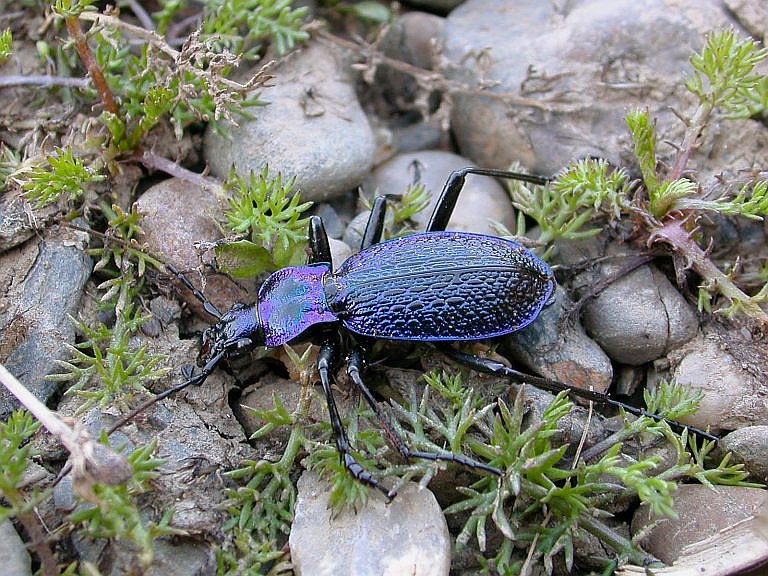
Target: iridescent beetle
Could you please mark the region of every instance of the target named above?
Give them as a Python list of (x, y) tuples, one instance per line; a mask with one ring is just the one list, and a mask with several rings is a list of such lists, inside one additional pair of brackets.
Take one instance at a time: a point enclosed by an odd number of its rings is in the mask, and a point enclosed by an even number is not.
[(495, 361), (463, 353), (446, 343), (491, 338), (517, 331), (534, 321), (552, 297), (556, 284), (551, 268), (521, 245), (498, 237), (445, 230), (468, 174), (507, 178), (546, 185), (547, 178), (505, 171), (469, 167), (453, 172), (445, 184), (425, 232), (381, 242), (386, 203), (383, 197), (376, 198), (362, 239), (360, 252), (350, 257), (334, 273), (328, 239), (321, 218), (310, 218), (309, 236), (310, 258), (306, 266), (284, 268), (273, 273), (261, 286), (254, 305), (236, 304), (223, 315), (174, 266), (166, 265), (203, 304), (205, 310), (218, 321), (204, 332), (199, 358), (200, 372), (138, 407), (113, 430), (150, 404), (190, 385), (202, 383), (223, 359), (238, 356), (258, 346), (274, 347), (298, 340), (312, 340), (320, 345), (317, 367), (327, 404), (335, 441), (344, 466), (356, 479), (383, 492), (389, 498), (395, 496), (355, 460), (332, 393), (331, 378), (342, 358), (346, 358), (347, 372), (375, 412), (394, 446), (404, 458), (445, 460), (501, 476), (501, 470), (456, 454), (412, 451), (389, 424), (362, 378), (367, 345), (373, 339), (405, 340), (435, 343), (444, 353), (475, 370), (497, 374), (556, 391), (564, 389), (589, 399), (618, 406), (638, 415), (645, 412), (595, 393), (519, 372)]

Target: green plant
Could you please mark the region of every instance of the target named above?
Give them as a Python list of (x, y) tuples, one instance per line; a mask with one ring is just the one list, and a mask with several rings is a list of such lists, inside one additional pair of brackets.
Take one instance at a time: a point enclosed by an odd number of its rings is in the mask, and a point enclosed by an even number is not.
[(240, 482), (239, 487), (228, 491), (227, 509), (231, 518), (224, 524), (223, 530), (233, 533), (232, 545), (218, 549), (218, 574), (259, 574), (263, 566), (281, 559), (283, 555), (276, 543), (278, 539), (287, 537), (293, 515), (296, 493), (290, 474), (301, 451), (307, 449), (308, 441), (302, 425), (307, 416), (311, 400), (312, 373), (314, 369), (313, 358), (313, 347), (309, 347), (300, 355), (287, 345), (283, 347), (299, 375), (302, 388), (299, 403), (293, 415), (289, 413), (277, 397), (273, 397), (273, 408), (269, 410), (248, 409), (265, 424), (251, 435), (251, 439), (259, 439), (281, 426), (291, 426), (291, 432), (282, 456), (276, 463), (264, 460), (243, 462), (241, 467), (227, 472), (226, 476)]
[(74, 200), (82, 195), (87, 185), (105, 180), (105, 176), (101, 174), (98, 165), (87, 166), (83, 160), (74, 156), (71, 148), (59, 149), (47, 157), (48, 168), (38, 166), (31, 169), (26, 173), (22, 187), (27, 197), (39, 208), (47, 205), (57, 200), (63, 194), (68, 195), (70, 200)]
[[(712, 448), (708, 443), (700, 451), (692, 441), (687, 451), (688, 437), (675, 435), (666, 423), (646, 417), (626, 421), (622, 437), (610, 438), (601, 446), (584, 455), (573, 465), (565, 458), (567, 446), (554, 444), (558, 421), (572, 409), (564, 392), (558, 395), (534, 425), (524, 426), (524, 393), (519, 391), (511, 408), (502, 401), (485, 405), (472, 388), (467, 387), (456, 377), (432, 373), (425, 377), (429, 385), (419, 403), (408, 408), (396, 406), (394, 412), (403, 427), (408, 445), (434, 450), (436, 445), (450, 446), (452, 452), (463, 452), (506, 472), (503, 481), (491, 476), (482, 477), (469, 487), (457, 488), (466, 498), (446, 508), (446, 514), (471, 512), (456, 541), (457, 548), (465, 547), (473, 537), (481, 550), (486, 550), (491, 526), (505, 537), (490, 562), (499, 573), (511, 569), (514, 542), (530, 541), (547, 564), (556, 553), (564, 552), (567, 566), (572, 564), (574, 544), (588, 533), (598, 537), (621, 558), (640, 563), (649, 561), (647, 554), (605, 525), (601, 519), (609, 514), (602, 509), (619, 495), (624, 498), (634, 495), (658, 513), (671, 513), (671, 494), (680, 479), (694, 477), (722, 483), (744, 483), (745, 474), (740, 466), (728, 466), (726, 460), (710, 471), (705, 468), (702, 455)], [(622, 440), (647, 433), (667, 437), (678, 448), (679, 466), (658, 472), (659, 456), (634, 461), (622, 452)], [(660, 414), (678, 416), (692, 412), (697, 406), (696, 399), (680, 387), (665, 385), (649, 396), (649, 409), (657, 408)], [(440, 398), (428, 400), (428, 389), (439, 392)], [(437, 442), (425, 438), (425, 431), (440, 438)]]
[[(413, 217), (427, 208), (430, 203), (430, 193), (422, 183), (414, 183), (407, 186), (403, 193), (398, 195), (388, 196), (387, 201), (387, 211), (385, 216), (382, 238), (389, 239), (413, 233)], [(360, 200), (366, 210), (371, 210), (373, 204), (365, 197), (361, 195)]]
[(300, 194), (292, 191), (294, 178), (284, 182), (281, 175), (270, 178), (268, 168), (264, 167), (259, 174), (250, 173), (248, 179), (238, 176), (233, 170), (224, 186), (232, 195), (228, 198), (229, 206), (225, 213), (228, 228), (238, 234), (247, 234), (248, 238), (219, 244), (216, 248), (217, 261), (221, 270), (235, 277), (253, 277), (264, 271), (272, 271), (283, 267), (300, 264), (305, 258), (306, 235), (309, 219), (300, 216), (311, 206), (311, 202), (301, 203)]
[[(521, 213), (534, 219), (541, 228), (540, 241), (547, 246), (545, 257), (551, 255), (553, 240), (578, 238), (598, 233), (598, 227), (582, 229), (591, 219), (606, 216), (615, 221), (627, 215), (642, 223), (647, 244), (662, 244), (674, 254), (679, 278), (688, 267), (701, 277), (699, 306), (708, 309), (716, 294), (726, 297), (726, 305), (719, 311), (730, 317), (740, 312), (760, 324), (768, 324), (768, 315), (760, 306), (768, 297), (768, 283), (751, 296), (739, 288), (732, 277), (719, 269), (699, 243), (697, 219), (708, 212), (761, 220), (768, 212), (768, 181), (759, 177), (735, 188), (726, 182), (719, 189), (719, 195), (707, 194), (688, 172), (688, 162), (699, 147), (707, 127), (718, 112), (728, 118), (742, 117), (764, 99), (768, 80), (755, 72), (755, 67), (768, 53), (750, 41), (739, 39), (732, 29), (709, 34), (704, 49), (690, 59), (694, 73), (686, 82), (687, 89), (698, 98), (699, 104), (690, 116), (685, 118), (686, 129), (672, 164), (665, 172), (658, 160), (656, 126), (645, 110), (631, 110), (625, 118), (632, 137), (634, 151), (642, 177), (642, 194), (633, 189), (632, 199), (628, 193), (630, 189), (623, 171), (612, 171), (604, 162), (597, 160), (579, 160), (546, 187), (531, 187), (512, 182), (510, 192), (514, 203)], [(521, 216), (519, 224), (523, 234), (525, 221)]]
[(699, 100), (699, 105), (687, 121), (685, 133), (672, 166), (665, 174), (660, 174), (656, 166), (655, 144), (657, 139), (653, 125), (644, 111), (632, 111), (627, 117), (648, 198), (648, 206), (637, 206), (644, 218), (650, 243), (661, 243), (681, 257), (674, 262), (690, 267), (701, 276), (699, 306), (708, 309), (716, 292), (726, 298), (727, 305), (720, 310), (728, 317), (740, 312), (761, 324), (768, 324), (768, 316), (759, 305), (768, 298), (768, 283), (752, 297), (740, 289), (729, 275), (718, 269), (698, 243), (694, 223), (701, 214), (708, 212), (759, 219), (768, 214), (768, 182), (759, 180), (747, 184), (732, 192), (730, 186), (725, 186), (718, 197), (704, 199), (700, 186), (685, 174), (689, 160), (699, 147), (703, 133), (717, 111), (734, 118), (742, 115), (764, 87), (766, 79), (754, 72), (754, 67), (765, 58), (768, 52), (757, 48), (753, 42), (738, 39), (733, 29), (710, 33), (703, 51), (690, 59), (695, 72), (685, 85)]
[(0, 66), (12, 55), (12, 33), (10, 29), (5, 29), (0, 35)]
[[(157, 368), (164, 356), (149, 353), (147, 342), (136, 347), (130, 341), (148, 317), (133, 302), (141, 286), (140, 279), (144, 272), (147, 262), (158, 265), (153, 259), (137, 249), (126, 250), (123, 244), (115, 244), (91, 251), (91, 255), (101, 256), (94, 269), (107, 272), (111, 277), (99, 285), (99, 289), (106, 291), (101, 298), (103, 308), (115, 311), (114, 325), (108, 326), (100, 322), (93, 327), (73, 319), (84, 340), (75, 345), (66, 345), (72, 356), (71, 360), (58, 362), (63, 371), (47, 378), (54, 381), (71, 382), (66, 394), (77, 394), (85, 400), (77, 411), (83, 412), (95, 405), (102, 408), (115, 403), (123, 410), (127, 409), (127, 399), (133, 394), (146, 391), (146, 384), (165, 375), (168, 370)], [(126, 214), (116, 207), (110, 208), (102, 207), (115, 217), (109, 222), (117, 237), (126, 242), (137, 230), (137, 212)], [(99, 385), (89, 387), (95, 379)]]
[(182, 535), (186, 533), (171, 527), (172, 510), (167, 510), (158, 523), (145, 520), (134, 501), (137, 496), (147, 490), (151, 479), (157, 476), (156, 468), (163, 461), (150, 458), (156, 447), (153, 442), (134, 451), (127, 459), (133, 469), (133, 475), (127, 483), (111, 486), (96, 483), (89, 487), (87, 497), (88, 503), (81, 506), (69, 515), (67, 519), (70, 524), (82, 526), (84, 534), (92, 538), (104, 538), (121, 539), (131, 543), (138, 550), (137, 558), (140, 565), (146, 569), (153, 563), (153, 539), (164, 536)]
[(549, 246), (544, 255), (545, 260), (550, 256), (553, 248), (552, 243), (558, 240), (573, 240), (593, 236), (601, 232), (601, 227), (586, 227), (590, 221), (606, 215), (615, 219), (619, 215), (626, 191), (626, 175), (622, 170), (614, 170), (605, 160), (579, 160), (567, 167), (547, 186), (525, 185), (521, 182), (509, 181), (507, 185), (513, 204), (518, 210), (518, 234), (525, 234), (526, 226), (524, 215), (533, 218), (540, 227), (539, 242)]

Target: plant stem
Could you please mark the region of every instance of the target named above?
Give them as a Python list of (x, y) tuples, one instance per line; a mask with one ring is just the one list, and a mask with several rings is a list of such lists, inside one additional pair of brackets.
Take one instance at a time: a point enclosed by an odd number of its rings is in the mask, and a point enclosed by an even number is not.
[(65, 22), (70, 36), (74, 41), (76, 50), (95, 86), (100, 95), (104, 109), (120, 117), (119, 108), (100, 68), (87, 42), (87, 39), (81, 28), (79, 18), (76, 16), (69, 15), (64, 17)]
[(579, 514), (579, 524), (582, 528), (596, 537), (616, 552), (619, 556), (627, 559), (627, 562), (642, 566), (649, 566), (653, 564), (662, 565), (660, 561), (651, 554), (640, 549), (629, 540), (595, 518), (587, 514)]
[(688, 121), (686, 130), (681, 144), (674, 162), (667, 175), (666, 180), (673, 181), (681, 178), (687, 167), (688, 161), (699, 145), (701, 136), (704, 129), (714, 108), (710, 103), (702, 102), (698, 107), (692, 118)]
[(722, 295), (741, 306), (745, 314), (749, 317), (763, 325), (768, 325), (768, 315), (752, 298), (737, 287), (728, 276), (718, 269), (692, 237), (692, 234), (685, 229), (685, 221), (671, 220), (652, 231), (649, 236), (648, 243), (650, 245), (658, 241), (662, 241), (667, 244), (677, 253), (683, 256), (687, 264), (707, 282), (710, 288), (716, 289)]

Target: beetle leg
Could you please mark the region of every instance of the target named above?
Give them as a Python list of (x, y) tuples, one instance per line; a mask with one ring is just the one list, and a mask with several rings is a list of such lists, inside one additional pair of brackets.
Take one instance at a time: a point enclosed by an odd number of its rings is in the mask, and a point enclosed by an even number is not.
[(354, 459), (347, 434), (344, 428), (336, 405), (331, 387), (330, 378), (331, 371), (337, 356), (337, 343), (327, 343), (321, 346), (318, 356), (317, 366), (327, 403), (330, 420), (334, 438), (341, 461), (346, 469), (355, 479), (380, 491), (390, 500), (394, 496)]
[(493, 169), (486, 169), (475, 167), (465, 167), (451, 173), (444, 186), (426, 229), (429, 232), (445, 230), (452, 214), (468, 174), (472, 174), (503, 178), (527, 182), (540, 185), (544, 185), (549, 182), (550, 178), (527, 174)]
[(322, 219), (318, 216), (312, 216), (310, 219), (308, 235), (309, 246), (311, 254), (310, 253), (309, 264), (320, 263), (329, 263), (333, 269), (331, 252), (328, 237)]
[(364, 357), (361, 348), (356, 348), (350, 355), (348, 361), (348, 374), (373, 410), (391, 443), (404, 459), (415, 458), (436, 461), (443, 461), (452, 462), (474, 470), (482, 470), (500, 476), (504, 475), (498, 468), (479, 462), (463, 456), (450, 453), (434, 453), (411, 450), (405, 443), (401, 436), (391, 424), (367, 386), (363, 382), (361, 375)]
[(438, 343), (437, 348), (442, 352), (459, 363), (479, 372), (502, 376), (518, 382), (527, 382), (541, 389), (556, 393), (566, 390), (570, 394), (601, 404), (613, 406), (636, 416), (645, 416), (657, 421), (664, 421), (674, 430), (678, 432), (689, 430), (700, 437), (712, 441), (718, 441), (717, 437), (699, 429), (682, 424), (613, 399), (607, 395), (585, 389), (574, 387), (557, 381), (542, 377), (526, 374), (513, 369), (499, 362), (465, 353), (449, 345)]
[(379, 243), (382, 237), (386, 212), (386, 197), (382, 196), (377, 196), (374, 200), (369, 218), (367, 222), (361, 243), (360, 250), (364, 250), (375, 244)]

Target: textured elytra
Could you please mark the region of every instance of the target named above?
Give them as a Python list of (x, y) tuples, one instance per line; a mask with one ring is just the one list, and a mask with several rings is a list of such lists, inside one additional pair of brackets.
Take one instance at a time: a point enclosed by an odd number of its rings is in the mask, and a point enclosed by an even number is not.
[(404, 237), (375, 245), (350, 258), (325, 281), (329, 307), (350, 330), (361, 335), (392, 339), (430, 341), (483, 339), (510, 333), (523, 328), (536, 318), (554, 290), (554, 279), (550, 268), (525, 248), (513, 242), (486, 235), (451, 232), (435, 232)]

